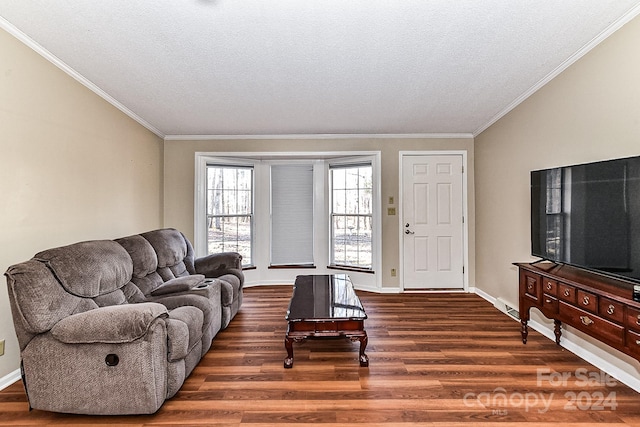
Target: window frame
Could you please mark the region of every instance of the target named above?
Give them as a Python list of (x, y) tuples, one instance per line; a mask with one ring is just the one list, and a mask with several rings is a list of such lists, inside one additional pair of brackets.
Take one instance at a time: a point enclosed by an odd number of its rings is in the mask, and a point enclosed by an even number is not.
[[(348, 158), (328, 162), (328, 171), (327, 175), (329, 196), (328, 201), (328, 206), (329, 210), (328, 214), (329, 228), (329, 263), (328, 268), (342, 269), (365, 272), (375, 272), (374, 267), (374, 261), (375, 247), (374, 243), (375, 231), (375, 216), (376, 210), (375, 191), (376, 177), (373, 163), (373, 159), (365, 158)], [(371, 168), (371, 175), (372, 179), (371, 186), (371, 214), (363, 214), (359, 213), (355, 214), (339, 213), (334, 213), (334, 189), (332, 177), (332, 169), (347, 169), (351, 167), (362, 167), (365, 166)], [(335, 256), (336, 248), (333, 221), (338, 216), (365, 218), (370, 218), (371, 226), (371, 263), (370, 267), (365, 267), (361, 265), (353, 265), (340, 263), (336, 262)]]
[(209, 166), (248, 168), (252, 169), (252, 192), (251, 197), (252, 211), (250, 215), (251, 237), (250, 236), (251, 254), (251, 263), (245, 263), (245, 259), (243, 259), (243, 268), (253, 268), (255, 265), (255, 228), (256, 192), (256, 162), (249, 159), (241, 158), (235, 158), (200, 156), (196, 155), (196, 181), (194, 199), (195, 203), (194, 210), (194, 248), (198, 256), (204, 256), (208, 254), (208, 248), (207, 225), (209, 216), (207, 210), (208, 187), (207, 178), (207, 171)]
[[(209, 239), (208, 232), (211, 227), (209, 224), (216, 218), (238, 218), (248, 218), (249, 226), (249, 253), (247, 257), (243, 256), (243, 266), (253, 266), (255, 234), (255, 224), (254, 220), (255, 216), (255, 166), (235, 164), (221, 164), (217, 162), (207, 162), (206, 166), (207, 170), (206, 198), (205, 208), (209, 208), (209, 192), (208, 175), (210, 168), (214, 168), (236, 170), (248, 170), (251, 175), (249, 191), (250, 191), (250, 208), (248, 212), (244, 213), (233, 213), (211, 214), (207, 211), (205, 214), (205, 218), (207, 225), (207, 252), (209, 255)], [(230, 187), (222, 187), (223, 193), (231, 189)], [(233, 190), (237, 193), (241, 190), (237, 185)], [(252, 262), (245, 263), (248, 258)], [(226, 248), (222, 251), (227, 252)]]

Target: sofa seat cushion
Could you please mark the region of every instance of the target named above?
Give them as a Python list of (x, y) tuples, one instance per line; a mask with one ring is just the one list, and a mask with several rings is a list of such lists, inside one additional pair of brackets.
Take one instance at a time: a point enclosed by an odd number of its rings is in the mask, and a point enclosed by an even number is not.
[(74, 344), (97, 343), (118, 343), (131, 342), (144, 336), (156, 318), (167, 316), (167, 310), (163, 305), (155, 303), (141, 303), (139, 304), (126, 304), (99, 308), (67, 317), (58, 322), (51, 330), (51, 334), (58, 340), (65, 343)]
[[(181, 339), (187, 338), (187, 352), (191, 351), (194, 347), (200, 343), (203, 335), (203, 331), (204, 313), (199, 309), (192, 306), (182, 306), (169, 311), (169, 319), (181, 321), (182, 323), (186, 324), (188, 332), (188, 337), (181, 337)], [(179, 337), (173, 337), (169, 333), (169, 339), (180, 339)]]
[(152, 296), (164, 295), (188, 291), (195, 287), (203, 284), (205, 279), (204, 275), (198, 274), (193, 275), (178, 277), (165, 282), (158, 288), (151, 292)]

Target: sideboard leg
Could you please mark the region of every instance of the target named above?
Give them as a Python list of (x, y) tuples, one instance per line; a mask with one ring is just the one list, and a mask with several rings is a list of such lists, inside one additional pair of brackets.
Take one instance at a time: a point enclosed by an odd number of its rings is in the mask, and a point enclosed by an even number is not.
[(521, 331), (523, 345), (527, 343), (528, 331), (528, 324), (527, 326), (528, 321), (523, 319), (522, 321), (521, 319)]
[(561, 321), (557, 320), (554, 319), (554, 328), (555, 340), (557, 345), (560, 345), (561, 333), (562, 335), (561, 326)]

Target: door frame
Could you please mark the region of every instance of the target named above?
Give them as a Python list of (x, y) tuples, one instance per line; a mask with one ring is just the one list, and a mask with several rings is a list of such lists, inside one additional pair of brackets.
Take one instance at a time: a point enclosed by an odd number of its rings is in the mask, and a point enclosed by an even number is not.
[[(404, 246), (403, 241), (404, 237), (403, 216), (403, 206), (404, 202), (403, 195), (403, 158), (411, 156), (429, 156), (458, 155), (462, 156), (463, 173), (462, 176), (462, 205), (464, 221), (463, 226), (463, 251), (462, 249), (464, 271), (463, 274), (463, 288), (460, 292), (469, 293), (469, 222), (468, 207), (468, 154), (467, 150), (428, 150), (426, 151), (399, 151), (399, 184), (398, 211), (399, 261), (398, 266), (399, 284), (400, 292), (425, 292), (411, 289), (405, 291), (404, 282)], [(450, 290), (425, 290), (428, 292), (453, 292)]]

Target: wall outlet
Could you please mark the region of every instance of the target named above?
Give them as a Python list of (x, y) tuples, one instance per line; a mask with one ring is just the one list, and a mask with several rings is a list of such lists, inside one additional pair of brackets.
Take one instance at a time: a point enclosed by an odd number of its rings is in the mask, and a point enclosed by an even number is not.
[(396, 276), (396, 270), (397, 269), (393, 268), (391, 270), (391, 276), (394, 277)]
[(388, 215), (396, 215), (396, 208), (388, 208)]
[(3, 339), (1, 340), (0, 341), (0, 356), (2, 356), (4, 355), (5, 347), (5, 340)]

